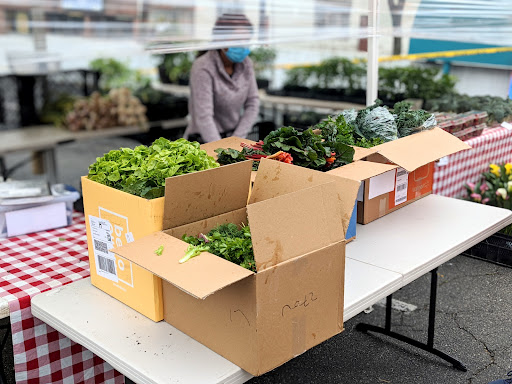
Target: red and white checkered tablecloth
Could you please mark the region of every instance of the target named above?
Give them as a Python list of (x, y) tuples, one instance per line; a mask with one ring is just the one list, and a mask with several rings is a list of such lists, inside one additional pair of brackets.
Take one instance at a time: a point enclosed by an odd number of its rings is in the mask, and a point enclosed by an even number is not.
[(446, 162), (441, 161), (436, 164), (434, 178), (433, 193), (450, 197), (459, 197), (465, 195), (465, 191), (464, 184), (468, 182), (477, 182), (483, 172), (487, 171), (490, 163), (512, 162), (512, 131), (502, 127), (486, 129), (480, 136), (467, 140), (466, 143), (470, 145), (472, 149), (464, 151), (448, 156)]
[(32, 316), (30, 307), (32, 296), (89, 276), (85, 222), (82, 214), (74, 212), (72, 225), (68, 227), (0, 240), (0, 296), (7, 300), (9, 304), (14, 356), (15, 375), (17, 384), (50, 384), (97, 383), (120, 384), (124, 383), (124, 377), (103, 360)]

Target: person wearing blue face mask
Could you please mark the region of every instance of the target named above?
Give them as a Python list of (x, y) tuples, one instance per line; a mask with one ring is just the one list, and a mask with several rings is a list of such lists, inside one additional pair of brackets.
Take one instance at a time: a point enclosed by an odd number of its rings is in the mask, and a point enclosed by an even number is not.
[(232, 62), (235, 63), (239, 63), (243, 62), (246, 57), (250, 54), (250, 49), (246, 47), (231, 47), (233, 48), (228, 48), (225, 52), (226, 57)]
[[(259, 101), (258, 90), (252, 62), (248, 56), (251, 51), (248, 47), (235, 45), (228, 48), (203, 52), (198, 55), (192, 67), (190, 77), (189, 124), (183, 136), (190, 141), (209, 142), (231, 136), (246, 137), (256, 121), (259, 111)], [(250, 36), (252, 32), (252, 26), (249, 20), (243, 15), (233, 15), (225, 14), (217, 19), (213, 31), (214, 41), (233, 41), (235, 36), (240, 41), (240, 36)]]

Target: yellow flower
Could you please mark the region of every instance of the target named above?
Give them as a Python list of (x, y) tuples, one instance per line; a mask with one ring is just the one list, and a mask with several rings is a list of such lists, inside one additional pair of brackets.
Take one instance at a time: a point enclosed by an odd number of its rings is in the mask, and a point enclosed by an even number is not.
[(490, 164), (490, 172), (497, 176), (498, 177), (500, 177), (500, 167), (498, 165), (494, 164)]
[(506, 172), (507, 175), (510, 175), (512, 172), (512, 163), (508, 163), (504, 165)]

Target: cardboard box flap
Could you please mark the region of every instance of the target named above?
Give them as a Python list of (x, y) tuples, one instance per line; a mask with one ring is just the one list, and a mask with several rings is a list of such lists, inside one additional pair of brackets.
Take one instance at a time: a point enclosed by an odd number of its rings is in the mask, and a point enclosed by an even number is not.
[(203, 144), (199, 147), (207, 152), (207, 154), (217, 159), (217, 154), (215, 151), (216, 149), (220, 148), (229, 149), (227, 148), (235, 149), (241, 151), (243, 148), (239, 145), (243, 142), (251, 145), (256, 143), (255, 141), (238, 137), (232, 136), (227, 138), (226, 138), (212, 142)]
[[(345, 237), (335, 182), (322, 184), (270, 199), (248, 205), (247, 210), (257, 270), (260, 271), (276, 265), (282, 262), (344, 240)], [(355, 204), (355, 195), (351, 205)]]
[(337, 208), (341, 211), (344, 233), (347, 230), (359, 188), (360, 182), (347, 178), (331, 175), (330, 172), (322, 172), (300, 167), (271, 160), (262, 159), (260, 164), (251, 194), (250, 204), (294, 192), (314, 186), (335, 181), (338, 194), (337, 197), (338, 204)]
[(355, 150), (353, 160), (354, 162), (365, 158), (366, 157), (376, 152), (375, 147), (369, 148), (365, 148), (353, 146), (354, 150)]
[(411, 172), (424, 165), (437, 160), (443, 157), (463, 150), (470, 149), (471, 147), (453, 135), (437, 127), (436, 128), (415, 134), (374, 147), (379, 153), (394, 163)]
[(397, 168), (398, 166), (389, 164), (375, 163), (367, 161), (358, 161), (346, 165), (342, 167), (337, 168), (327, 172), (327, 174), (346, 178), (354, 180), (363, 181), (370, 178), (386, 172)]
[[(179, 239), (173, 237), (162, 232), (157, 232), (118, 248), (111, 249), (114, 253), (136, 264), (160, 277), (196, 298), (203, 299), (223, 288), (247, 277), (254, 274), (253, 272), (206, 251), (182, 264), (178, 261), (185, 255), (188, 244)], [(162, 253), (159, 257), (155, 252), (160, 246), (164, 246)]]
[(194, 173), (166, 178), (163, 228), (168, 229), (214, 216), (245, 207), (249, 195), (252, 166), (252, 160), (237, 163)]

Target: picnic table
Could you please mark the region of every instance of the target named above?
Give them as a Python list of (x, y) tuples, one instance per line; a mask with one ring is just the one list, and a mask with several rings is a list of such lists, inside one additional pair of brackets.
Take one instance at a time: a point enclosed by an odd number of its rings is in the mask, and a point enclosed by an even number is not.
[(488, 167), (490, 163), (512, 162), (512, 130), (502, 126), (485, 129), (481, 135), (470, 139), (465, 142), (472, 147), (472, 151), (463, 151), (446, 157), (436, 163), (434, 175), (433, 193), (451, 197), (459, 197), (465, 195), (465, 191), (464, 184), (468, 182), (476, 183), (479, 179), (482, 173), (488, 171)]
[[(434, 334), (437, 279), (436, 268), (512, 222), (512, 215), (510, 211), (435, 195), (430, 195), (365, 226), (358, 225), (357, 239), (347, 245), (346, 260), (344, 321), (348, 320), (385, 297), (390, 305), (392, 294), (422, 275), (432, 272), (431, 297), (428, 342), (424, 343), (406, 338), (392, 332), (390, 324), (391, 310), (389, 304), (386, 315), (386, 328), (381, 328), (370, 325), (358, 325), (359, 330), (380, 332), (426, 350), (450, 362), (458, 369), (464, 369), (464, 364), (434, 348)], [(59, 282), (50, 290), (33, 297), (30, 305), (33, 316), (83, 346), (130, 379), (137, 383), (167, 383), (171, 380), (187, 383), (243, 383), (252, 377), (246, 372), (165, 322), (155, 323), (92, 286), (89, 280), (81, 277), (75, 282), (65, 286)], [(424, 246), (426, 240), (430, 246)], [(36, 253), (31, 257), (38, 258)]]
[[(10, 325), (13, 347), (15, 375), (17, 384), (40, 382), (49, 383), (80, 382), (118, 384), (123, 383), (123, 377), (108, 364), (80, 345), (73, 342), (31, 315), (31, 300), (34, 295), (89, 277), (89, 267), (84, 216), (80, 213), (74, 213), (71, 226), (0, 240), (0, 318), (10, 317)], [(0, 373), (0, 383), (4, 383), (3, 364)], [(4, 349), (0, 344), (0, 352)]]
[(128, 135), (148, 132), (153, 127), (158, 126), (166, 129), (170, 129), (187, 126), (187, 122), (185, 118), (181, 118), (157, 122), (153, 122), (138, 126), (113, 127), (107, 129), (87, 131), (71, 131), (64, 128), (48, 125), (27, 127), (3, 131), (0, 131), (0, 176), (6, 176), (7, 171), (2, 161), (2, 157), (10, 153), (21, 151), (26, 151), (41, 152), (43, 156), (43, 168), (48, 180), (51, 184), (55, 184), (58, 179), (55, 152), (57, 146), (64, 143), (76, 141)]

